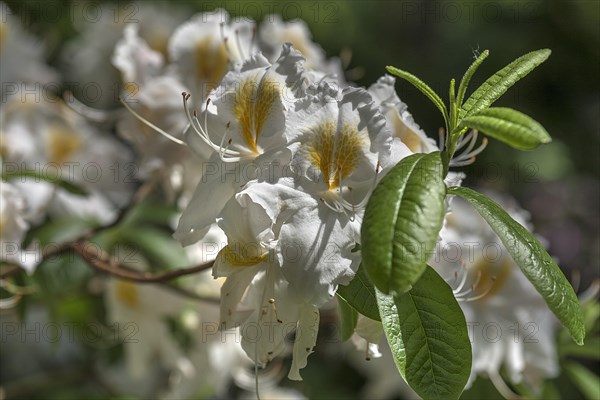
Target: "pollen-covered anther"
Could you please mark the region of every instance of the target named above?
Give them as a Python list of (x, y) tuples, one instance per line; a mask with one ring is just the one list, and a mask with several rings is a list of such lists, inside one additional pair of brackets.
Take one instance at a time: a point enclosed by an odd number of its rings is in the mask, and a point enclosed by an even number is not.
[(275, 316), (278, 323), (283, 323), (283, 321), (278, 317), (276, 308), (275, 304), (275, 300), (274, 298), (270, 298), (268, 301), (272, 308), (272, 310)]

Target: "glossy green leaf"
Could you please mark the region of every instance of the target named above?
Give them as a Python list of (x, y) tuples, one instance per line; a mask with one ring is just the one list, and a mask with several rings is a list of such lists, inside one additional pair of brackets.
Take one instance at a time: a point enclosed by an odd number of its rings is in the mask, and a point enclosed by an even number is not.
[(86, 231), (91, 230), (97, 227), (98, 223), (91, 219), (83, 218), (76, 216), (66, 216), (60, 218), (52, 219), (39, 226), (30, 231), (27, 236), (27, 242), (34, 241), (38, 241), (41, 246), (48, 246), (46, 251), (52, 250), (52, 246), (56, 246), (63, 243), (74, 240)]
[[(159, 229), (147, 227), (140, 229), (133, 228), (124, 229), (120, 231), (120, 241), (124, 244), (128, 244), (132, 247), (132, 251), (141, 251), (144, 256), (154, 263), (154, 265), (160, 269), (171, 269), (189, 266), (188, 259), (181, 245), (166, 232)], [(130, 252), (123, 257), (132, 257), (136, 255)]]
[(85, 196), (89, 193), (85, 189), (72, 182), (68, 181), (56, 176), (49, 174), (45, 174), (34, 171), (26, 170), (21, 171), (7, 172), (2, 172), (2, 180), (9, 181), (15, 179), (24, 179), (31, 178), (27, 180), (37, 182), (44, 181), (50, 183), (63, 189), (72, 194), (80, 196)]
[(461, 120), (459, 127), (467, 127), (478, 130), (515, 148), (523, 150), (529, 150), (551, 141), (551, 137), (541, 124), (537, 122), (530, 117), (520, 112), (510, 108), (489, 108), (473, 113)]
[(373, 284), (361, 264), (355, 276), (348, 285), (342, 285), (338, 286), (337, 295), (344, 300), (359, 313), (373, 320), (380, 321), (379, 313), (375, 296), (375, 289)]
[(568, 362), (563, 365), (564, 370), (571, 380), (583, 395), (585, 399), (592, 400), (600, 399), (600, 377), (581, 365), (573, 362)]
[(366, 208), (361, 231), (362, 258), (365, 269), (375, 286), (384, 293), (400, 294), (408, 290), (413, 283), (417, 281), (425, 269), (426, 263), (436, 242), (443, 218), (444, 212), (445, 185), (442, 178), (443, 167), (440, 152), (425, 154), (415, 154), (405, 158), (401, 161), (384, 176), (373, 192)]
[(391, 66), (387, 66), (386, 69), (389, 73), (405, 80), (409, 82), (419, 90), (435, 104), (442, 114), (448, 126), (448, 112), (446, 107), (444, 103), (438, 94), (434, 90), (421, 80), (417, 77), (407, 72)]
[(458, 399), (470, 375), (472, 356), (465, 318), (449, 286), (431, 267), (427, 267), (422, 276), (407, 293), (395, 297), (376, 292), (384, 329), (396, 364), (403, 377), (415, 392), (425, 399)]
[(497, 204), (485, 196), (471, 189), (463, 187), (452, 187), (447, 190), (449, 194), (459, 195), (470, 203), (488, 223), (502, 241), (516, 263), (536, 289), (544, 298), (549, 307), (568, 330), (576, 342), (581, 345), (585, 336), (585, 329), (582, 309), (572, 287), (552, 258), (536, 238), (525, 228), (513, 219)]
[(548, 58), (551, 52), (548, 48), (528, 53), (515, 60), (486, 80), (469, 98), (462, 107), (460, 114), (461, 119), (488, 107), (508, 90), (512, 86)]
[(589, 332), (584, 345), (580, 346), (576, 345), (571, 342), (569, 344), (559, 347), (559, 354), (565, 356), (571, 356), (576, 357), (596, 360), (600, 360), (600, 337), (589, 337)]
[(358, 312), (353, 308), (344, 300), (338, 296), (338, 304), (340, 324), (340, 337), (342, 341), (348, 340), (353, 334), (357, 324), (358, 320)]
[(486, 51), (482, 52), (468, 69), (461, 80), (458, 90), (457, 99), (457, 103), (458, 107), (461, 107), (465, 96), (468, 85), (472, 77), (478, 68), (481, 64), (489, 55), (489, 50), (484, 50)]

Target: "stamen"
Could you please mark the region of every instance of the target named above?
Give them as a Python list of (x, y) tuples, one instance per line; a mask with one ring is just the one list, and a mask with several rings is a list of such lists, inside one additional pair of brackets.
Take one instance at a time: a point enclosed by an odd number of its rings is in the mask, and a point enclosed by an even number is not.
[(75, 98), (72, 92), (67, 90), (63, 94), (63, 98), (64, 102), (67, 106), (78, 114), (85, 117), (90, 120), (100, 123), (111, 121), (117, 118), (119, 110), (110, 110), (112, 111), (98, 109), (88, 106)]
[(151, 123), (151, 122), (144, 118), (136, 112), (124, 101), (119, 96), (119, 101), (123, 104), (125, 108), (141, 122), (173, 142), (180, 145), (187, 146), (185, 142), (181, 140), (176, 138), (155, 125)]
[(272, 307), (272, 309), (278, 323), (283, 323), (283, 321), (278, 317), (276, 308), (275, 304), (275, 300), (274, 298), (270, 298), (268, 301), (269, 303)]
[[(472, 134), (477, 131), (471, 130), (467, 135), (463, 135), (459, 140), (455, 149), (455, 153), (456, 152), (462, 148), (466, 143), (470, 142), (470, 146), (469, 147), (465, 152), (471, 151), (470, 150), (474, 144), (472, 140), (474, 135)], [(476, 135), (475, 138), (476, 140)]]
[(236, 42), (238, 49), (238, 50), (242, 60), (243, 62), (246, 58), (243, 49), (242, 49), (240, 37), (238, 28), (237, 30), (236, 28), (235, 33)]
[(463, 275), (460, 283), (458, 287), (455, 289), (453, 291), (455, 295), (460, 293), (462, 290), (466, 282), (468, 273), (469, 272), (464, 269), (462, 269), (462, 271)]
[(252, 34), (250, 46), (250, 54), (252, 54), (254, 52), (254, 48), (256, 44), (257, 34), (256, 36), (257, 30), (255, 25), (252, 29)]
[[(219, 153), (221, 159), (225, 162), (239, 162), (241, 153), (223, 147), (223, 141), (220, 146), (216, 145), (211, 139), (208, 133), (208, 125), (207, 121), (208, 115), (208, 111), (206, 110), (204, 116), (204, 128), (200, 123), (195, 110), (192, 115), (188, 106), (188, 101), (191, 95), (183, 91), (182, 95), (184, 104), (184, 109), (190, 125), (205, 143), (215, 151)], [(207, 108), (210, 103), (210, 97), (206, 103), (206, 108)], [(223, 140), (226, 136), (224, 134)]]

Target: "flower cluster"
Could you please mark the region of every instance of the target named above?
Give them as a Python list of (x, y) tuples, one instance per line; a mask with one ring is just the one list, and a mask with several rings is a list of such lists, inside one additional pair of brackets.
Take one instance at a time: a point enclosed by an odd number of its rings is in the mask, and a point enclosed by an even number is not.
[[(293, 356), (288, 378), (298, 380), (316, 346), (321, 317), (341, 285), (351, 284), (361, 265), (361, 227), (367, 204), (379, 181), (406, 156), (447, 150), (445, 140), (453, 140), (445, 186), (460, 186), (466, 175), (453, 169), (470, 164), (486, 146), (477, 131), (440, 133), (439, 144), (420, 128), (395, 90), (395, 77), (384, 75), (366, 89), (346, 80), (343, 61), (327, 57), (302, 20), (284, 21), (276, 15), (266, 16), (260, 25), (247, 18), (233, 18), (222, 9), (191, 16), (171, 9), (139, 4), (138, 22), (112, 21), (110, 11), (93, 24), (75, 23), (80, 34), (62, 47), (55, 70), (44, 62), (44, 47), (25, 32), (5, 5), (0, 2), (0, 74), (3, 91), (0, 105), (2, 181), (0, 189), (0, 261), (24, 268), (31, 276), (45, 259), (31, 229), (71, 218), (92, 232), (82, 237), (101, 248), (98, 257), (106, 273), (117, 265), (122, 273), (87, 285), (104, 300), (106, 322), (122, 328), (133, 322), (142, 340), (123, 344), (128, 375), (140, 382), (151, 377), (156, 365), (171, 372), (166, 398), (196, 395), (204, 385), (221, 394), (231, 378), (250, 391), (255, 390), (246, 370), (254, 364), (258, 388), (258, 370), (281, 356)], [(453, 198), (443, 204), (447, 212), (430, 264), (452, 289), (471, 328), (473, 364), (469, 386), (477, 375), (488, 375), (500, 391), (524, 382), (538, 388), (544, 379), (559, 374), (554, 337), (559, 327), (544, 301), (509, 256), (499, 239), (472, 209)], [(396, 390), (406, 393), (406, 385), (387, 379), (391, 362), (387, 346), (377, 347), (383, 335), (383, 323), (357, 314), (351, 341), (366, 359), (384, 357), (384, 372), (368, 366), (370, 396), (393, 395)], [(212, 265), (212, 277), (198, 273), (174, 284), (139, 284), (126, 278), (154, 273), (153, 258), (144, 252), (123, 258), (118, 251), (129, 250), (148, 239), (145, 250), (162, 263)], [(158, 234), (145, 219), (134, 228), (137, 208), (150, 191), (163, 203), (158, 218), (164, 225)], [(499, 202), (517, 221), (530, 228), (527, 214), (503, 198)], [(93, 101), (84, 93), (91, 83), (105, 89)], [(70, 88), (59, 72), (81, 84)], [(536, 342), (526, 341), (531, 328), (536, 330)], [(119, 370), (106, 378), (118, 383)], [(500, 328), (498, 341), (488, 338)], [(229, 334), (239, 341), (225, 343)], [(454, 250), (463, 254), (454, 257), (447, 252)], [(73, 237), (68, 231), (59, 242)], [(184, 261), (172, 261), (176, 252)]]

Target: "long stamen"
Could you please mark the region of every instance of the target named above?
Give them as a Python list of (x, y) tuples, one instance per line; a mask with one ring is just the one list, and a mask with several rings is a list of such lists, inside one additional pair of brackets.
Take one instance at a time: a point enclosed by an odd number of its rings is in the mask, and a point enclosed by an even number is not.
[(100, 123), (111, 121), (117, 118), (119, 109), (110, 111), (98, 109), (88, 106), (76, 99), (71, 91), (68, 90), (63, 93), (63, 98), (64, 102), (69, 108), (73, 110), (78, 114), (85, 117), (90, 120)]
[(237, 30), (236, 28), (235, 33), (236, 42), (238, 49), (238, 50), (242, 60), (243, 61), (246, 59), (241, 43), (239, 32), (238, 28)]
[(239, 161), (240, 153), (223, 147), (224, 138), (227, 136), (223, 134), (223, 139), (220, 146), (215, 144), (211, 139), (208, 133), (208, 107), (210, 103), (210, 98), (206, 101), (204, 120), (204, 126), (201, 125), (199, 120), (195, 111), (194, 111), (193, 116), (188, 107), (188, 101), (191, 95), (183, 91), (182, 95), (184, 103), (184, 110), (189, 121), (195, 132), (199, 135), (201, 139), (215, 151), (219, 153), (221, 159), (225, 162), (235, 162)]
[(467, 271), (463, 269), (462, 271), (463, 275), (460, 283), (458, 287), (452, 291), (456, 294), (459, 294), (462, 290), (466, 282), (468, 273)]
[(151, 122), (144, 118), (131, 108), (123, 99), (119, 98), (119, 100), (130, 113), (135, 116), (138, 120), (168, 139), (175, 143), (180, 145), (187, 146), (185, 142), (175, 137), (153, 124)]
[[(470, 132), (466, 135), (464, 135), (460, 138), (458, 143), (455, 149), (455, 152), (457, 152), (463, 147), (464, 147), (466, 143), (470, 142), (470, 146), (465, 152), (471, 151), (469, 150), (472, 149), (473, 143), (474, 142), (470, 139), (473, 139), (473, 132), (477, 132), (472, 130), (471, 132)], [(475, 138), (476, 140), (476, 135)]]
[(470, 151), (471, 152), (466, 152), (457, 157), (453, 158), (450, 163), (450, 166), (455, 167), (469, 165), (475, 161), (475, 157), (479, 154), (484, 150), (488, 143), (488, 139), (484, 138), (480, 146), (474, 150)]

